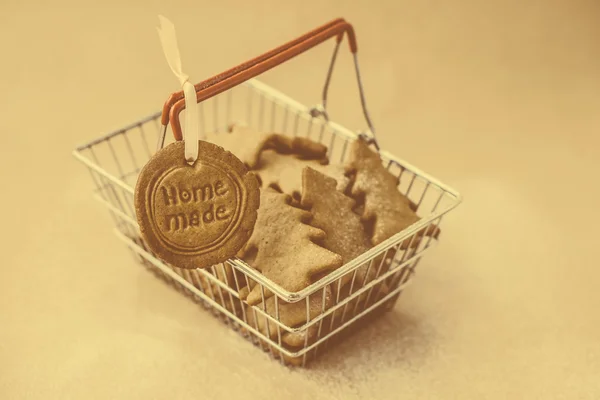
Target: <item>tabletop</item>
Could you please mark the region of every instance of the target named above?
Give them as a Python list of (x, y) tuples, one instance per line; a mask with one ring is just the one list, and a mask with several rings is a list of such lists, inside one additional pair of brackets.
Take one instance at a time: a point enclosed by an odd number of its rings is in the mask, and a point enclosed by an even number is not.
[[(55, 0), (51, 2), (1, 0), (0, 7), (1, 90), (4, 95), (0, 116), (4, 144), (1, 151), (4, 259), (0, 284), (0, 397), (4, 399), (267, 399), (600, 399), (600, 297), (596, 286), (600, 279), (598, 235), (600, 92), (600, 8), (595, 1), (570, 0), (538, 2), (461, 0), (456, 2), (352, 1), (197, 0), (102, 2)], [(184, 65), (194, 81), (204, 80), (339, 16), (354, 24), (367, 102), (382, 146), (462, 192), (465, 201), (445, 219), (440, 245), (419, 264), (413, 284), (404, 291), (395, 308), (323, 356), (308, 369), (284, 369), (189, 300), (138, 267), (125, 246), (113, 236), (109, 214), (93, 199), (90, 175), (69, 153), (78, 145), (160, 109), (178, 83), (166, 64), (157, 34), (158, 14), (166, 15), (176, 25)], [(266, 73), (262, 79), (303, 104), (318, 104), (332, 46), (331, 42)], [(336, 67), (329, 100), (331, 118), (357, 130), (364, 126), (350, 57), (344, 46)]]

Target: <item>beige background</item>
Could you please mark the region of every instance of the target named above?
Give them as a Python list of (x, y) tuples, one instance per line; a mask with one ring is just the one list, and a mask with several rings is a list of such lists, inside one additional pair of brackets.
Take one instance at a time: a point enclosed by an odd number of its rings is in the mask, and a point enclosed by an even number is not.
[[(95, 4), (78, 1), (27, 2), (0, 0), (0, 50), (1, 135), (2, 275), (0, 282), (0, 399), (124, 399), (227, 398), (370, 399), (600, 399), (599, 231), (600, 7), (596, 1), (374, 1), (239, 1), (106, 1)], [(389, 315), (326, 356), (309, 371), (283, 369), (188, 300), (137, 267), (128, 252), (112, 234), (109, 216), (92, 198), (89, 174), (69, 153), (77, 145), (156, 110), (178, 85), (163, 57), (155, 29), (158, 12), (168, 16), (177, 26), (186, 70), (199, 81), (341, 15), (355, 25), (369, 106), (383, 146), (463, 192), (466, 201), (445, 220), (445, 232), (440, 246), (420, 264), (416, 280)], [(308, 105), (317, 102), (331, 46), (326, 45), (264, 76), (264, 80)], [(336, 70), (331, 100), (333, 118), (353, 128), (362, 127), (350, 61), (345, 50)]]

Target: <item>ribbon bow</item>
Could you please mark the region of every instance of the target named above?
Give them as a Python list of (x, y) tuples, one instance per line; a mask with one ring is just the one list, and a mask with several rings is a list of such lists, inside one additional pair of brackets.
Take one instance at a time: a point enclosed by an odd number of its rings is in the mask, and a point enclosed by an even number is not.
[(178, 79), (183, 89), (186, 108), (185, 117), (185, 129), (184, 133), (185, 153), (185, 158), (188, 163), (192, 164), (198, 159), (198, 151), (199, 129), (197, 110), (196, 92), (193, 84), (189, 82), (189, 76), (182, 72), (182, 66), (175, 28), (171, 21), (159, 14), (159, 20), (162, 26), (157, 29), (166, 59), (172, 71)]

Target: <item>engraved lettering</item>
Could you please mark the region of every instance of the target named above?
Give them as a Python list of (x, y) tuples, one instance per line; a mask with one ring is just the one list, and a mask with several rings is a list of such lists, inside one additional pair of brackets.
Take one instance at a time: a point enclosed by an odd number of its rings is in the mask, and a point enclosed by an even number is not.
[(228, 191), (228, 189), (224, 183), (220, 180), (219, 180), (215, 182), (214, 187), (215, 193), (217, 196), (221, 196), (225, 195)]
[(183, 230), (188, 227), (188, 221), (187, 217), (183, 212), (178, 214), (172, 214), (166, 216), (167, 228), (168, 231), (172, 231)]
[(171, 186), (170, 188), (170, 192), (165, 186), (161, 187), (166, 205), (171, 205), (171, 204), (175, 205), (178, 204), (177, 199), (178, 196), (176, 187)]
[(192, 187), (191, 189), (181, 188), (171, 185), (161, 186), (160, 191), (161, 189), (166, 206), (171, 206), (191, 203), (192, 201), (196, 203), (207, 202), (215, 199), (215, 197), (221, 197), (225, 195), (229, 192), (227, 185), (220, 180), (218, 180), (213, 184), (209, 183), (198, 187)]
[(251, 235), (260, 202), (259, 182), (243, 163), (226, 153), (223, 148), (204, 141), (198, 142), (201, 159), (192, 166), (183, 163), (181, 157), (185, 149), (183, 141), (179, 141), (152, 156), (138, 177), (133, 198), (137, 220), (144, 241), (156, 256), (180, 268), (201, 268), (219, 263), (237, 253)]
[(207, 208), (203, 210), (195, 210), (188, 213), (179, 213), (166, 215), (166, 231), (169, 232), (183, 231), (189, 229), (200, 228), (208, 226), (216, 222), (225, 220), (229, 218), (231, 214), (225, 205), (220, 205), (215, 209), (214, 203)]
[(192, 199), (192, 197), (189, 191), (184, 189), (180, 191), (180, 198), (183, 203), (189, 203)]
[(207, 184), (198, 188), (194, 188), (194, 201), (198, 202), (199, 201), (203, 201), (212, 200), (214, 196), (214, 193), (213, 188), (211, 184)]
[(214, 209), (214, 204), (211, 204), (208, 210), (203, 213), (203, 222), (206, 223), (204, 224), (209, 223), (215, 220)]
[(228, 218), (229, 217), (229, 213), (227, 213), (226, 207), (222, 205), (218, 207), (215, 214), (217, 220), (224, 220)]
[(190, 226), (192, 227), (196, 227), (200, 226), (200, 215), (198, 211), (193, 211), (190, 216)]
[(163, 223), (160, 229), (165, 233), (176, 234), (179, 241), (179, 234), (194, 230), (204, 231), (210, 237), (218, 234), (221, 229), (227, 229), (229, 221), (235, 213), (236, 201), (232, 196), (233, 192), (231, 184), (227, 179), (217, 175), (210, 176), (208, 180), (190, 181), (186, 182), (182, 179), (174, 179), (162, 184), (157, 194), (161, 196), (167, 209), (162, 212)]

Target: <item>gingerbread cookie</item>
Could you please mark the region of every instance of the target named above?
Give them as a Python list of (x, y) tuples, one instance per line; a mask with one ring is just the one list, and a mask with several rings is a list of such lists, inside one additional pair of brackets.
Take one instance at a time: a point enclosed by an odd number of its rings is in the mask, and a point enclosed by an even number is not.
[(324, 145), (306, 138), (295, 136), (297, 137), (292, 137), (280, 134), (273, 133), (265, 140), (260, 145), (259, 157), (263, 150), (273, 150), (280, 154), (286, 154), (293, 155), (297, 158), (308, 160), (325, 160), (327, 153), (327, 147)]
[[(370, 149), (365, 141), (358, 139), (352, 143), (347, 171), (355, 175), (350, 194), (355, 198), (364, 198), (364, 211), (361, 218), (372, 230), (371, 240), (373, 245), (377, 245), (415, 223), (420, 219), (413, 210), (413, 206), (407, 197), (400, 193), (397, 187), (399, 183), (398, 178), (392, 175), (383, 165), (379, 155)], [(437, 229), (429, 229), (425, 234), (436, 234)], [(409, 246), (407, 241), (403, 246)]]
[(207, 133), (206, 141), (217, 145), (229, 151), (242, 161), (245, 165), (251, 169), (255, 167), (259, 159), (260, 153), (265, 142), (269, 141), (272, 134), (257, 131), (242, 125), (232, 125), (228, 132), (211, 132)]
[[(309, 212), (290, 206), (290, 196), (279, 193), (269, 187), (261, 191), (261, 204), (253, 233), (239, 255), (244, 260), (246, 256), (250, 265), (261, 272), (266, 277), (286, 290), (293, 292), (299, 291), (311, 284), (313, 275), (334, 270), (343, 264), (341, 256), (330, 251), (316, 243), (323, 240), (325, 236), (325, 232), (304, 223), (312, 217)], [(262, 301), (260, 288), (255, 285), (250, 291), (245, 301), (252, 305), (257, 304)], [(273, 294), (265, 289), (265, 297), (269, 297)]]
[(235, 124), (230, 127), (228, 132), (211, 132), (207, 134), (207, 141), (222, 147), (235, 155), (251, 169), (257, 168), (260, 158), (261, 151), (272, 149), (281, 154), (294, 154), (303, 159), (322, 159), (326, 157), (327, 147), (321, 144), (305, 138), (288, 136), (276, 133), (264, 132), (258, 131), (240, 124)]
[(293, 196), (299, 198), (302, 191), (302, 170), (307, 166), (335, 179), (337, 183), (338, 190), (343, 192), (351, 180), (345, 176), (345, 170), (342, 165), (334, 164), (325, 164), (326, 160), (303, 159), (299, 156), (288, 154), (281, 154), (273, 150), (264, 150), (260, 156), (260, 166), (255, 172), (259, 177), (263, 188), (271, 186), (277, 188), (282, 192)]
[(259, 185), (255, 176), (249, 172), (242, 162), (229, 152), (211, 143), (199, 141), (199, 157), (193, 166), (188, 165), (184, 156), (184, 142), (178, 141), (158, 151), (141, 170), (135, 189), (134, 200), (136, 215), (141, 234), (150, 249), (167, 263), (186, 269), (203, 268), (222, 262), (235, 255), (252, 234), (259, 204)]
[[(341, 256), (344, 264), (348, 263), (368, 250), (371, 245), (359, 215), (354, 212), (355, 201), (338, 190), (336, 180), (310, 167), (305, 167), (302, 173), (302, 179), (303, 185), (301, 201), (301, 206), (309, 210), (313, 216), (310, 225), (323, 230), (326, 236), (322, 243), (323, 247)], [(374, 270), (368, 268), (368, 265), (363, 265), (358, 269), (355, 280), (358, 286), (371, 280), (374, 276)], [(347, 284), (353, 274), (349, 273), (342, 278), (342, 285)], [(370, 279), (365, 276), (369, 270)]]

